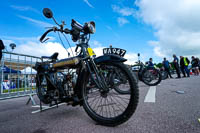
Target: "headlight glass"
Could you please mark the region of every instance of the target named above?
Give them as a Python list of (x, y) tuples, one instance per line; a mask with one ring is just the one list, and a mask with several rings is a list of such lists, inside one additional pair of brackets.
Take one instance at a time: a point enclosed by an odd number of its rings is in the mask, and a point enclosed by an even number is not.
[(90, 23), (88, 25), (89, 30), (91, 34), (94, 34), (96, 30), (94, 25)]

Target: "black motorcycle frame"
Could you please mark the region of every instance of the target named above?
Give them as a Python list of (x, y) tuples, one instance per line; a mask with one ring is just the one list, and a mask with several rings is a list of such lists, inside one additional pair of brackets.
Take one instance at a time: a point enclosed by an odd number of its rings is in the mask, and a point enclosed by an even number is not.
[[(73, 59), (76, 58), (80, 59), (80, 63), (76, 64), (77, 65), (69, 66), (64, 66), (68, 69), (71, 67), (71, 68), (75, 68), (78, 70), (77, 75), (78, 75), (76, 84), (74, 88), (74, 96), (78, 96), (78, 101), (82, 101), (81, 91), (83, 84), (80, 80), (85, 78), (85, 75), (89, 73), (93, 82), (100, 88), (101, 88), (102, 92), (107, 92), (108, 90), (107, 86), (104, 80), (102, 79), (100, 74), (96, 65), (96, 63), (105, 62), (123, 62), (127, 60), (122, 57), (121, 57), (114, 55), (106, 55), (100, 56), (96, 58), (94, 56), (90, 56), (88, 50), (89, 46), (88, 42), (89, 42), (90, 37), (88, 33), (82, 33), (81, 35), (79, 30), (79, 36), (78, 38), (79, 42), (76, 46), (75, 52), (76, 50), (76, 53), (79, 47), (81, 52), (76, 56), (71, 58)], [(64, 68), (62, 67), (58, 68), (54, 68), (50, 66), (51, 63), (55, 63), (56, 61), (57, 60), (53, 59), (52, 60), (40, 63), (37, 63), (35, 68), (38, 72), (37, 77), (37, 83), (41, 85), (40, 80), (41, 75), (45, 77), (47, 81), (49, 87), (53, 90), (59, 90), (59, 94), (63, 96), (66, 95), (62, 89), (57, 85), (59, 84), (57, 79), (55, 75), (59, 70), (63, 70)], [(71, 34), (73, 39), (73, 36), (77, 36), (77, 32), (73, 32), (78, 29), (75, 28), (77, 27), (72, 26), (72, 30), (67, 29), (57, 28), (54, 27), (43, 34), (40, 40), (42, 42), (47, 34), (52, 31), (56, 31), (68, 34)], [(69, 99), (63, 99), (62, 103), (63, 102), (68, 102)], [(75, 24), (73, 23), (77, 23), (73, 19), (72, 24), (73, 26)], [(54, 100), (57, 104), (57, 99), (52, 99), (51, 103)], [(93, 75), (97, 76), (96, 77), (95, 79)], [(61, 73), (61, 74), (65, 75), (62, 73)]]

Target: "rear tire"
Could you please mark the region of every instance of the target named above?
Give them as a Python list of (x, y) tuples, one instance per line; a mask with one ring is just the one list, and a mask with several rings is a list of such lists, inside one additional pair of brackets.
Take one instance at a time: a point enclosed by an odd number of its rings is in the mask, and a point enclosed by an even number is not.
[(44, 74), (37, 74), (36, 79), (37, 79), (36, 86), (37, 87), (36, 90), (37, 95), (40, 100), (41, 101), (45, 104), (47, 104), (51, 103), (50, 97), (48, 93), (47, 88), (48, 87), (46, 78)]
[(168, 78), (168, 73), (165, 71), (160, 71), (161, 75), (162, 78), (160, 79), (164, 80)]
[(154, 68), (150, 68), (152, 69), (147, 69), (143, 71), (142, 76), (142, 81), (147, 85), (151, 86), (155, 86), (159, 84), (161, 82), (162, 78), (160, 71)]
[[(88, 73), (84, 81), (84, 86), (82, 90), (83, 104), (83, 106), (86, 112), (93, 120), (102, 125), (107, 126), (116, 126), (121, 124), (125, 122), (132, 116), (135, 111), (137, 107), (139, 97), (139, 93), (137, 81), (136, 77), (131, 73), (127, 66), (121, 63), (115, 62), (106, 62), (97, 64), (100, 73), (101, 72), (102, 72), (107, 84), (109, 87), (109, 92), (105, 94), (101, 93), (99, 88), (93, 86), (93, 88), (89, 87), (88, 87), (89, 75)], [(125, 77), (127, 82), (125, 87), (121, 87), (123, 89), (125, 88), (127, 91), (127, 84), (128, 84), (130, 88), (128, 88), (130, 93), (126, 94), (120, 93), (113, 88), (112, 89), (113, 85), (108, 81), (108, 77), (107, 73), (114, 68), (115, 68), (120, 70), (121, 74)], [(120, 88), (120, 84), (119, 87)]]

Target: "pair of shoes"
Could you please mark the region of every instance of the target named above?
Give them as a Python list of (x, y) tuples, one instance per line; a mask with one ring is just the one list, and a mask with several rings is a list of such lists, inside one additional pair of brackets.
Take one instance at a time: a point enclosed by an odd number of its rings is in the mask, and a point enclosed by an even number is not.
[(176, 77), (176, 79), (180, 78), (182, 77)]

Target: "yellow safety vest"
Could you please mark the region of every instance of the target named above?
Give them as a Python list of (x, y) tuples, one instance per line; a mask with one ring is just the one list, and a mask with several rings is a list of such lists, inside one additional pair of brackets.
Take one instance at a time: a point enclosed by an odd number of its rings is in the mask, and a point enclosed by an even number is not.
[(188, 63), (185, 56), (184, 58), (184, 62), (185, 66), (188, 66)]

